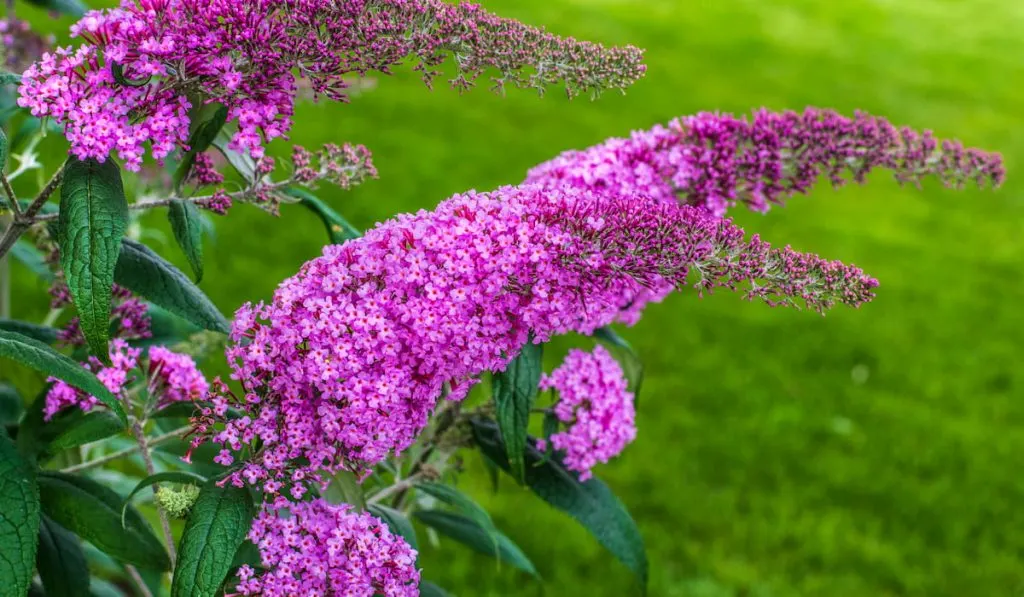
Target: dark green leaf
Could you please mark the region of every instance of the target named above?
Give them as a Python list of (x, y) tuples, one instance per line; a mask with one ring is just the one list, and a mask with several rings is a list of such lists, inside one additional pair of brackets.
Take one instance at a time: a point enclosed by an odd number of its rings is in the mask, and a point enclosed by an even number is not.
[(172, 345), (187, 339), (193, 334), (202, 331), (201, 328), (176, 315), (171, 313), (164, 309), (152, 304), (147, 304), (147, 311), (151, 324), (151, 337), (133, 342), (136, 346), (151, 345), (155, 344), (162, 345)]
[(496, 558), (534, 576), (539, 577), (534, 565), (511, 539), (499, 532), (496, 538), (470, 518), (455, 513), (437, 510), (427, 510), (415, 512), (416, 518), (436, 531), (457, 541), (479, 552)]
[(187, 472), (181, 471), (167, 471), (154, 474), (147, 477), (139, 482), (125, 499), (121, 514), (123, 524), (131, 500), (138, 492), (147, 487), (164, 482), (173, 482), (185, 484), (202, 485), (206, 483), (206, 479), (202, 476)]
[(641, 387), (643, 382), (644, 372), (643, 362), (630, 344), (609, 327), (604, 327), (596, 329), (593, 336), (608, 346), (621, 364), (628, 383), (628, 390), (634, 394), (634, 401), (638, 400)]
[(548, 461), (554, 454), (554, 447), (551, 441), (551, 436), (558, 432), (559, 420), (553, 410), (548, 410), (545, 414), (543, 422), (543, 434), (546, 444), (546, 448), (543, 454), (543, 458), (538, 464), (542, 464)]
[(301, 204), (317, 214), (325, 225), (331, 244), (340, 244), (352, 239), (358, 238), (363, 234), (342, 216), (334, 210), (325, 202), (315, 196), (304, 188), (293, 186), (283, 188), (283, 193), (300, 200)]
[(197, 283), (201, 281), (203, 274), (203, 268), (202, 223), (198, 208), (190, 201), (178, 199), (172, 201), (169, 206), (168, 217), (175, 238), (189, 262), (194, 274)]
[(15, 320), (5, 319), (0, 319), (0, 330), (11, 331), (47, 344), (53, 344), (57, 338), (57, 330), (51, 327)]
[(13, 257), (24, 265), (31, 271), (41, 278), (46, 281), (51, 281), (54, 277), (53, 273), (46, 264), (42, 255), (36, 248), (23, 239), (19, 239), (13, 246), (10, 253)]
[(151, 417), (155, 419), (172, 418), (191, 418), (196, 412), (196, 405), (192, 402), (175, 402), (155, 412)]
[(228, 107), (219, 104), (203, 106), (203, 111), (214, 110), (209, 118), (198, 125), (192, 133), (189, 140), (189, 149), (185, 154), (174, 174), (173, 183), (175, 188), (179, 188), (182, 182), (186, 180), (193, 165), (196, 155), (205, 151), (211, 146), (225, 124), (228, 116)]
[(217, 135), (212, 144), (228, 161), (232, 166), (243, 178), (248, 184), (257, 181), (256, 164), (248, 153), (240, 153), (234, 150), (229, 147), (232, 135), (227, 130), (223, 128)]
[(15, 425), (18, 423), (24, 410), (22, 397), (14, 386), (6, 383), (0, 382), (0, 427), (4, 426)]
[(45, 9), (49, 11), (76, 17), (82, 17), (89, 8), (84, 3), (79, 0), (28, 0), (30, 3)]
[(65, 164), (61, 195), (57, 240), (60, 247), (61, 266), (79, 317), (81, 329), (93, 354), (104, 361), (108, 360), (108, 342), (111, 308), (111, 296), (114, 274), (128, 217), (128, 208), (118, 167), (110, 157), (101, 163), (94, 159), (79, 160), (72, 156)]
[(100, 411), (93, 411), (86, 414), (74, 424), (59, 434), (50, 444), (48, 448), (52, 453), (111, 437), (126, 428), (117, 417), (108, 412)]
[(0, 430), (0, 597), (26, 595), (32, 580), (40, 521), (40, 505), (35, 468), (18, 453), (13, 442)]
[(449, 597), (449, 594), (443, 589), (434, 583), (427, 581), (422, 581), (420, 585), (420, 597)]
[[(634, 521), (624, 506), (604, 483), (594, 477), (581, 483), (575, 473), (565, 468), (557, 457), (542, 463), (543, 455), (533, 446), (532, 442), (527, 442), (525, 482), (535, 494), (554, 507), (570, 515), (592, 533), (601, 544), (634, 572), (646, 591), (648, 564), (643, 540)], [(472, 423), (474, 436), (480, 449), (506, 471), (510, 473), (511, 468), (506, 457), (499, 430), (493, 421), (474, 419)]]
[(180, 545), (177, 564), (172, 583), (171, 597), (211, 597), (217, 594), (231, 568), (231, 564), (238, 549), (246, 537), (254, 514), (254, 507), (248, 489), (235, 487), (229, 483), (219, 488), (215, 481), (210, 481), (204, 487), (188, 519)]
[(97, 578), (93, 578), (91, 584), (89, 596), (94, 597), (124, 597), (125, 595), (118, 587), (108, 581)]
[(481, 529), (495, 537), (500, 534), (489, 514), (471, 498), (454, 487), (438, 483), (428, 482), (416, 484), (418, 489), (440, 501), (458, 509), (477, 524)]
[(120, 63), (115, 62), (111, 64), (111, 72), (114, 79), (119, 85), (130, 87), (141, 87), (147, 85), (152, 78), (152, 76), (148, 76), (144, 79), (132, 80), (127, 78), (124, 72), (124, 65)]
[(369, 512), (386, 523), (392, 533), (399, 536), (403, 537), (408, 544), (414, 549), (418, 549), (418, 543), (416, 533), (409, 519), (402, 512), (381, 504), (372, 504), (367, 507)]
[(0, 330), (0, 358), (5, 357), (12, 359), (32, 368), (62, 380), (94, 396), (106, 405), (127, 425), (127, 419), (119, 400), (90, 372), (79, 364), (41, 342), (14, 332)]
[(524, 472), (524, 462), (523, 453), (525, 449), (530, 413), (537, 395), (539, 382), (542, 371), (542, 345), (530, 342), (526, 345), (518, 356), (509, 363), (506, 369), (493, 375), (493, 396), (496, 407), (496, 415), (507, 452), (507, 458), (511, 465), (513, 476), (522, 483)]
[(21, 74), (12, 73), (7, 71), (0, 71), (0, 86), (7, 85), (19, 85), (21, 81)]
[(324, 493), (324, 498), (329, 502), (333, 504), (347, 503), (355, 507), (356, 511), (364, 511), (366, 508), (366, 502), (362, 488), (354, 473), (347, 471), (340, 471), (331, 476), (331, 481)]
[(230, 324), (211, 301), (186, 275), (141, 243), (125, 239), (122, 248), (115, 272), (115, 279), (117, 283), (142, 296), (153, 303), (205, 329), (226, 333), (230, 332)]
[(90, 596), (90, 576), (86, 559), (79, 540), (76, 536), (46, 516), (42, 516), (39, 533), (39, 550), (37, 558), (38, 572), (47, 594), (53, 596), (86, 597)]
[(88, 478), (51, 471), (40, 473), (39, 479), (42, 507), (43, 511), (56, 522), (90, 542), (102, 551), (124, 562), (148, 569), (168, 570), (170, 563), (161, 542), (148, 524), (134, 508), (129, 507), (123, 527), (120, 516), (123, 500), (119, 495), (102, 485)]

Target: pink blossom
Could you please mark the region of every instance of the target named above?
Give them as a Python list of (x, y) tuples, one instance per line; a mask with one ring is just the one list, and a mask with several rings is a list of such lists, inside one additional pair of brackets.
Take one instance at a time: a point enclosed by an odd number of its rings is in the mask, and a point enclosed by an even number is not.
[[(636, 319), (635, 298), (645, 292), (659, 298), (676, 287), (744, 289), (746, 296), (778, 304), (804, 303), (820, 311), (840, 302), (856, 306), (870, 299), (876, 282), (856, 268), (787, 249), (774, 249), (757, 237), (745, 241), (741, 229), (700, 209), (652, 200), (645, 196), (609, 197), (579, 190), (524, 186), (454, 196), (433, 210), (398, 216), (344, 245), (331, 246), (278, 287), (271, 305), (244, 305), (236, 314), (227, 355), (242, 391), (236, 394), (216, 382), (194, 443), (210, 439), (236, 452), (258, 441), (261, 449), (230, 476), (235, 484), (259, 481), (276, 489), (293, 482), (292, 473), (301, 471), (309, 482), (340, 468), (362, 471), (412, 443), (443, 393), (459, 399), (484, 371), (501, 371), (532, 336), (537, 343), (570, 331), (588, 333), (610, 322)], [(228, 420), (222, 414), (230, 405), (248, 415)]]
[(897, 128), (883, 118), (858, 113), (851, 119), (827, 110), (808, 108), (804, 113), (758, 110), (750, 120), (726, 114), (703, 113), (674, 120), (666, 126), (658, 125), (649, 130), (635, 132), (628, 138), (613, 138), (583, 151), (569, 151), (531, 170), (526, 181), (560, 186), (568, 184), (614, 194), (643, 194), (659, 200), (676, 201), (704, 207), (718, 215), (740, 202), (759, 212), (797, 193), (807, 193), (819, 178), (825, 177), (837, 188), (849, 179), (861, 184), (872, 169), (890, 169), (900, 183), (919, 183), (925, 176), (934, 176), (949, 186), (959, 187), (971, 180), (980, 185), (1000, 186), (1005, 175), (1001, 155), (965, 148), (957, 141), (937, 141), (929, 130), (919, 133), (907, 127)]
[(367, 513), (355, 513), (348, 504), (331, 505), (320, 498), (309, 502), (291, 503), (279, 499), (276, 504), (266, 504), (253, 522), (248, 538), (258, 547), (264, 572), (258, 573), (248, 566), (242, 566), (238, 573), (239, 581), (236, 590), (241, 594), (269, 597), (319, 596), (342, 597), (415, 597), (419, 595), (419, 572), (416, 567), (416, 552), (399, 536), (394, 535), (382, 521)]
[[(562, 365), (541, 379), (540, 388), (557, 390), (559, 399), (553, 410), (557, 419), (569, 427), (565, 431), (552, 434), (549, 439), (553, 448), (563, 452), (566, 467), (579, 473), (580, 480), (585, 481), (592, 476), (591, 470), (596, 464), (607, 462), (618, 454), (636, 438), (634, 395), (627, 391), (628, 384), (620, 365), (603, 346), (598, 346), (590, 353), (575, 349), (570, 351)], [(540, 446), (543, 450), (546, 444), (541, 440)]]
[(148, 350), (149, 364), (149, 387), (150, 395), (156, 398), (160, 407), (175, 402), (203, 400), (209, 389), (209, 385), (202, 373), (200, 372), (191, 356), (173, 352), (165, 347), (153, 346)]
[[(123, 339), (115, 339), (110, 342), (109, 355), (111, 365), (105, 365), (95, 357), (91, 356), (83, 366), (94, 373), (108, 390), (115, 395), (120, 394), (123, 388), (134, 380), (130, 373), (137, 365), (142, 349), (132, 348)], [(80, 390), (56, 378), (50, 377), (47, 381), (53, 384), (45, 397), (44, 420), (48, 421), (62, 409), (72, 406), (76, 406), (87, 412), (100, 403), (99, 399)]]

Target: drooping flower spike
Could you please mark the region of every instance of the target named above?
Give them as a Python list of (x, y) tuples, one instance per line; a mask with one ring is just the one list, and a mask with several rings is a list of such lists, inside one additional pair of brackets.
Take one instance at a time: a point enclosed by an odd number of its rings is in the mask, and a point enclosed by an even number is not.
[(891, 170), (898, 182), (919, 184), (925, 177), (935, 177), (948, 186), (959, 187), (972, 180), (979, 185), (1000, 186), (1005, 175), (1001, 155), (963, 147), (958, 141), (938, 141), (930, 131), (918, 132), (907, 127), (897, 128), (885, 119), (858, 112), (852, 119), (828, 110), (810, 108), (801, 113), (758, 110), (751, 119), (716, 113), (703, 113), (674, 120), (667, 125), (636, 132), (628, 138), (613, 138), (583, 151), (569, 151), (530, 170), (526, 182), (556, 185), (568, 184), (614, 194), (645, 194), (657, 199), (701, 206), (720, 216), (740, 202), (755, 211), (765, 211), (795, 194), (808, 192), (819, 179), (826, 177), (835, 188), (850, 180), (862, 184), (867, 174), (876, 169)]
[[(532, 336), (537, 343), (571, 331), (586, 333), (615, 321), (633, 321), (639, 313), (631, 304), (641, 292), (660, 297), (673, 289), (692, 285), (703, 291), (726, 286), (775, 304), (804, 303), (819, 311), (840, 302), (856, 306), (870, 299), (876, 282), (856, 268), (787, 249), (774, 249), (756, 237), (746, 241), (739, 228), (698, 208), (654, 201), (645, 196), (608, 197), (585, 190), (524, 186), (454, 196), (429, 212), (398, 216), (345, 245), (331, 246), (278, 287), (271, 305), (245, 305), (237, 312), (227, 354), (243, 393), (236, 395), (217, 382), (199, 425), (196, 446), (207, 438), (225, 446), (217, 461), (230, 466), (243, 446), (260, 444), (259, 450), (232, 471), (232, 482), (258, 484), (271, 494), (287, 490), (298, 500), (321, 473), (343, 468), (362, 471), (412, 444), (444, 391), (450, 399), (462, 399), (482, 372), (502, 370)], [(226, 418), (229, 406), (245, 413), (242, 417)]]
[(644, 74), (640, 51), (633, 47), (611, 48), (559, 37), (515, 21), (496, 17), (471, 4), (452, 5), (442, 0), (123, 0), (119, 8), (87, 13), (71, 30), (85, 45), (57, 49), (25, 72), (18, 102), (38, 117), (50, 116), (63, 125), (75, 156), (103, 160), (114, 151), (130, 170), (139, 170), (147, 142), (158, 161), (188, 142), (191, 110), (201, 103), (220, 102), (228, 108), (228, 119), (238, 124), (230, 146), (260, 159), (266, 142), (285, 135), (291, 130), (298, 76), (309, 81), (316, 93), (343, 100), (347, 76), (386, 71), (411, 56), (428, 84), (440, 73), (437, 67), (449, 57), (455, 57), (453, 86), (464, 90), (489, 71), (496, 89), (508, 85), (541, 89), (562, 83), (570, 94), (624, 88)]

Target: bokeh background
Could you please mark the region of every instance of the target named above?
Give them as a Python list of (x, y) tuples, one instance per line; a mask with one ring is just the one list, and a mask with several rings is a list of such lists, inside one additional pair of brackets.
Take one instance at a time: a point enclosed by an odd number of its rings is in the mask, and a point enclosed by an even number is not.
[[(832, 107), (848, 114), (859, 108), (1005, 154), (1010, 180), (1000, 192), (952, 192), (930, 182), (921, 190), (899, 187), (883, 172), (863, 188), (819, 189), (765, 215), (736, 214), (742, 225), (774, 242), (859, 264), (882, 281), (877, 300), (860, 310), (838, 309), (827, 316), (750, 304), (723, 292), (703, 299), (684, 293), (650, 308), (640, 325), (623, 332), (647, 363), (635, 444), (599, 473), (631, 509), (649, 546), (652, 596), (1024, 596), (1024, 368), (1024, 204), (1019, 169), (1024, 148), (1024, 2), (1010, 0), (484, 0), (484, 7), (569, 36), (647, 48), (648, 75), (626, 94), (570, 102), (556, 89), (542, 99), (526, 91), (496, 97), (482, 87), (461, 96), (441, 86), (429, 92), (412, 72), (399, 71), (348, 104), (302, 104), (293, 141), (309, 146), (346, 141), (367, 144), (382, 176), (349, 193), (325, 188), (321, 195), (361, 228), (400, 211), (428, 208), (455, 192), (519, 182), (530, 166), (566, 150), (699, 111)], [(530, 555), (545, 579), (542, 584), (453, 544), (423, 548), (424, 575), (459, 596), (621, 596), (638, 594), (628, 572), (570, 520), (506, 481), (494, 495), (478, 461), (470, 458), (462, 485), (493, 511), (498, 525)], [(319, 252), (325, 236), (320, 222), (299, 207), (286, 208), (279, 221), (253, 208), (237, 207), (218, 223), (202, 286), (228, 314), (244, 301), (268, 298), (277, 283)], [(38, 292), (37, 284), (17, 271), (18, 296)], [(183, 264), (169, 236), (150, 242)], [(33, 310), (22, 301), (14, 315)]]

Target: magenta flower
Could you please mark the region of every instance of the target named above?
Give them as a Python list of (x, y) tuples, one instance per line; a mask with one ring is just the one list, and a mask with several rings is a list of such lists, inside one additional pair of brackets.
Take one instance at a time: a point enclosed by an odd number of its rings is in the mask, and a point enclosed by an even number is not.
[[(242, 446), (259, 443), (260, 449), (230, 475), (233, 483), (261, 484), (272, 495), (288, 487), (297, 500), (322, 473), (344, 468), (362, 471), (414, 442), (439, 398), (462, 399), (481, 373), (502, 370), (532, 336), (537, 343), (570, 331), (588, 333), (610, 322), (635, 319), (637, 295), (659, 298), (675, 287), (693, 285), (702, 291), (724, 286), (776, 304), (802, 302), (819, 311), (841, 302), (855, 306), (870, 299), (876, 282), (853, 267), (784, 249), (774, 249), (756, 237), (747, 241), (739, 228), (700, 209), (653, 201), (646, 196), (604, 197), (585, 191), (528, 186), (454, 196), (432, 211), (398, 216), (345, 245), (331, 246), (278, 287), (271, 305), (243, 306), (236, 314), (227, 355), (243, 392), (235, 394), (216, 383), (194, 444), (210, 439), (226, 447), (218, 461), (228, 466)], [(226, 418), (229, 405), (247, 416)]]
[(949, 186), (959, 187), (971, 179), (980, 185), (1000, 186), (1005, 175), (1001, 155), (965, 148), (957, 141), (937, 141), (930, 131), (919, 133), (906, 127), (898, 129), (883, 118), (858, 113), (850, 120), (831, 111), (808, 108), (804, 113), (757, 111), (750, 120), (726, 114), (702, 113), (636, 133), (627, 139), (613, 138), (583, 151), (570, 151), (529, 171), (527, 182), (558, 185), (568, 184), (619, 195), (644, 194), (657, 199), (702, 206), (718, 215), (740, 202), (759, 212), (798, 193), (807, 193), (819, 178), (826, 177), (835, 188), (850, 180), (861, 184), (873, 169), (891, 169), (898, 181), (918, 184), (924, 177), (934, 176)]
[(401, 537), (394, 535), (382, 521), (367, 513), (355, 513), (348, 504), (331, 505), (320, 498), (309, 502), (266, 504), (253, 522), (249, 538), (258, 548), (265, 571), (259, 574), (247, 565), (239, 569), (238, 594), (268, 597), (290, 597), (301, 595), (360, 597), (415, 597), (419, 595), (419, 572), (416, 566), (417, 553)]
[[(591, 470), (596, 464), (607, 462), (622, 452), (636, 437), (634, 395), (626, 389), (628, 384), (620, 365), (603, 346), (598, 346), (590, 353), (575, 349), (570, 351), (563, 363), (550, 374), (542, 377), (540, 386), (542, 390), (553, 389), (557, 391), (559, 399), (553, 411), (558, 420), (569, 427), (564, 431), (552, 434), (548, 439), (554, 449), (564, 452), (563, 461), (566, 467), (579, 473), (580, 480), (585, 481), (592, 476)], [(539, 447), (544, 450), (547, 442), (539, 440)]]
[(148, 349), (149, 362), (148, 371), (150, 396), (156, 398), (158, 407), (163, 407), (173, 402), (196, 401), (204, 399), (209, 389), (209, 384), (198, 368), (192, 357), (186, 354), (176, 353), (162, 346), (154, 346)]
[(118, 9), (88, 12), (71, 30), (86, 46), (61, 48), (26, 70), (18, 103), (39, 117), (48, 116), (63, 124), (76, 157), (103, 160), (115, 150), (129, 170), (139, 170), (146, 142), (158, 161), (187, 142), (190, 124), (189, 111), (199, 102), (220, 102), (229, 109), (228, 119), (238, 124), (230, 146), (257, 159), (263, 156), (265, 143), (290, 131), (297, 91), (296, 74), (308, 80), (316, 93), (343, 100), (347, 76), (375, 71), (386, 72), (411, 56), (427, 84), (440, 74), (438, 67), (450, 56), (455, 57), (453, 87), (468, 89), (485, 71), (497, 71), (492, 80), (500, 90), (505, 84), (541, 89), (562, 82), (571, 96), (582, 91), (597, 92), (604, 88), (622, 89), (642, 76), (641, 52), (634, 48), (613, 49), (559, 37), (486, 12), (472, 4), (453, 5), (435, 0), (123, 0)]
[[(134, 381), (134, 377), (129, 373), (137, 367), (141, 349), (130, 347), (123, 339), (115, 339), (110, 342), (109, 352), (110, 366), (105, 365), (94, 356), (90, 356), (84, 367), (96, 374), (96, 376), (112, 394), (119, 395), (126, 385)], [(80, 390), (54, 377), (49, 377), (47, 381), (53, 384), (45, 397), (44, 420), (48, 421), (60, 411), (67, 407), (76, 406), (87, 412), (101, 403), (99, 399)]]

